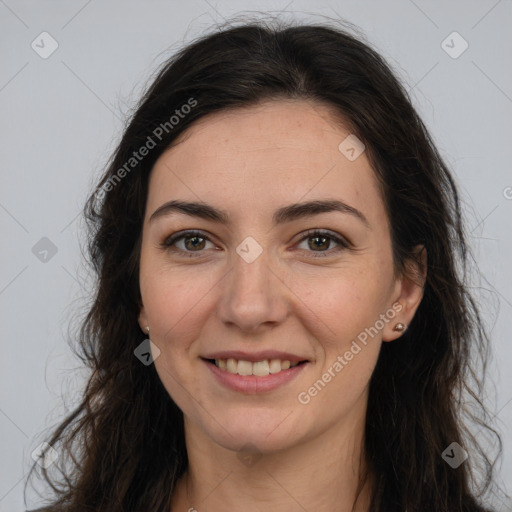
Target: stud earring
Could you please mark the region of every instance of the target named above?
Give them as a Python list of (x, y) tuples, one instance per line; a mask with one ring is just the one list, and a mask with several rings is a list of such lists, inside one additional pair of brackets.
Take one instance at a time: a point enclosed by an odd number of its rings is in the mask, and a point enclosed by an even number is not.
[(406, 325), (403, 323), (399, 322), (393, 327), (393, 331), (398, 332), (402, 332), (406, 329)]
[(149, 336), (150, 329), (149, 326), (146, 326), (146, 330)]

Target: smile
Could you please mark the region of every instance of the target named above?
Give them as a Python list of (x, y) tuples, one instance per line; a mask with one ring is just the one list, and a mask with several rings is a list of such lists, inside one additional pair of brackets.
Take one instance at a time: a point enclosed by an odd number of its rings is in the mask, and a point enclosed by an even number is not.
[(202, 359), (217, 382), (233, 391), (251, 395), (268, 392), (272, 391), (286, 384), (295, 378), (309, 365), (309, 361), (292, 362), (291, 364), (290, 360), (268, 359), (253, 362), (241, 359), (239, 360), (233, 358), (221, 359)]
[(297, 366), (300, 362), (291, 363), (289, 360), (271, 359), (267, 359), (253, 362), (245, 360), (230, 359), (215, 359), (214, 364), (222, 370), (232, 374), (247, 376), (253, 375), (262, 377), (279, 373), (284, 370)]

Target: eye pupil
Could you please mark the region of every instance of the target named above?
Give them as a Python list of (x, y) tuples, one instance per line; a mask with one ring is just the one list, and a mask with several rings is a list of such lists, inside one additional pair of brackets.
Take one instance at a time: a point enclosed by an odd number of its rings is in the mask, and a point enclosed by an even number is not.
[(313, 246), (310, 243), (310, 247), (313, 248), (329, 248), (327, 247), (322, 247), (322, 245), (326, 245), (328, 246), (330, 244), (325, 242), (329, 240), (329, 238), (327, 237), (314, 236), (316, 237), (311, 237), (310, 240), (316, 240), (314, 241), (321, 240), (322, 240), (322, 243), (321, 244), (317, 244), (315, 241)]
[[(187, 247), (188, 248), (193, 248), (195, 249), (199, 248), (203, 248), (205, 241), (205, 239), (201, 237), (195, 236), (191, 236), (193, 237), (187, 237), (186, 240), (185, 244)], [(196, 243), (192, 243), (192, 246), (190, 247), (188, 243), (191, 240), (201, 240), (202, 242)], [(199, 247), (201, 244), (202, 243), (202, 245), (203, 246)]]

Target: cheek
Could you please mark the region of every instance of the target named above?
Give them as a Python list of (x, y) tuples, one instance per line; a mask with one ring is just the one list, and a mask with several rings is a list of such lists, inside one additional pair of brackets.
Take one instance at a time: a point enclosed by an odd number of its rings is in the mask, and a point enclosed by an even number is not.
[(198, 397), (197, 380), (194, 376), (199, 369), (191, 365), (198, 365), (195, 341), (200, 339), (202, 330), (210, 312), (207, 306), (212, 289), (217, 283), (213, 272), (209, 271), (199, 273), (192, 266), (177, 268), (149, 259), (145, 261), (141, 260), (141, 293), (147, 319), (151, 329), (150, 334), (151, 341), (161, 350), (154, 364), (161, 381), (174, 401), (184, 410), (188, 409), (187, 405), (190, 401), (190, 395)]
[(218, 281), (215, 276), (215, 272), (206, 269), (200, 272), (192, 266), (171, 266), (155, 259), (149, 259), (141, 265), (141, 293), (146, 315), (150, 326), (152, 335), (162, 343), (168, 344), (170, 340), (182, 345), (187, 337), (184, 333), (193, 331), (195, 325), (199, 327), (197, 317), (204, 314), (204, 306), (209, 294)]
[(381, 314), (385, 312), (388, 296), (385, 292), (386, 283), (380, 282), (377, 274), (368, 267), (366, 271), (355, 271), (340, 277), (323, 282), (320, 288), (318, 281), (314, 289), (310, 288), (307, 303), (312, 305), (315, 319), (309, 327), (318, 342), (317, 361), (312, 377), (300, 391), (297, 399), (305, 408), (303, 412), (309, 418), (323, 419), (328, 424), (335, 422), (357, 406), (366, 390), (378, 358), (381, 344), (381, 324), (376, 326)]
[(385, 262), (381, 262), (374, 265), (370, 264), (340, 270), (316, 279), (300, 280), (295, 279), (294, 290), (297, 295), (304, 297), (304, 303), (314, 313), (315, 329), (319, 336), (319, 341), (325, 340), (324, 347), (330, 351), (335, 350), (342, 350), (344, 346), (366, 329), (372, 327), (389, 304), (391, 284)]
[[(385, 315), (389, 304), (391, 285), (391, 267), (388, 261), (376, 261), (357, 268), (348, 268), (341, 270), (329, 278), (323, 278), (303, 284), (302, 292), (307, 296), (305, 304), (311, 308), (313, 315), (308, 315), (312, 320), (308, 327), (318, 342), (317, 346), (318, 366), (315, 372), (321, 381), (317, 387), (324, 396), (322, 400), (333, 401), (333, 405), (336, 409), (359, 396), (366, 386), (374, 369), (381, 347), (383, 320), (390, 321)], [(324, 383), (329, 389), (326, 393), (322, 392)]]

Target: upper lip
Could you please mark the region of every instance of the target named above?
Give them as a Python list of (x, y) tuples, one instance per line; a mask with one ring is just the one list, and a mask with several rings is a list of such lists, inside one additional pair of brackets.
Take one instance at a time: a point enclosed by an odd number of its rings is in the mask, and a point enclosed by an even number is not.
[(285, 352), (273, 350), (267, 350), (249, 353), (247, 352), (237, 350), (233, 351), (234, 350), (227, 351), (227, 350), (207, 354), (201, 357), (205, 359), (230, 359), (243, 360), (253, 362), (261, 361), (269, 359), (289, 360), (292, 363), (304, 361), (308, 361), (307, 358)]

